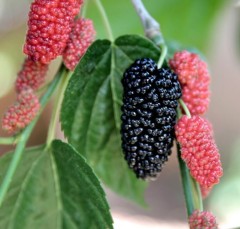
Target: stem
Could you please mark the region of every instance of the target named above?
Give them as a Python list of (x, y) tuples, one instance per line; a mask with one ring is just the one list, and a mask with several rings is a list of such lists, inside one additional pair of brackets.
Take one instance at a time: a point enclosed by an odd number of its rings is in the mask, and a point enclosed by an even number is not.
[(49, 86), (51, 82), (47, 82), (47, 83), (43, 85), (43, 86), (36, 90), (37, 95), (40, 96)]
[[(24, 129), (19, 137), (19, 141), (16, 147), (14, 154), (2, 183), (0, 190), (0, 207), (2, 204), (8, 189), (11, 183), (13, 176), (20, 161), (22, 155), (24, 151), (26, 144), (27, 141), (36, 123), (39, 118), (41, 112), (39, 112), (39, 113), (35, 119)], [(58, 84), (62, 74), (64, 68), (62, 65), (61, 67), (57, 74), (49, 86), (45, 94), (44, 94), (40, 100), (41, 107), (41, 111), (43, 110), (50, 98), (55, 89)]]
[(167, 54), (167, 47), (165, 44), (163, 36), (160, 30), (160, 25), (149, 13), (146, 9), (141, 0), (132, 0), (132, 4), (133, 4), (136, 11), (140, 18), (143, 25), (146, 37), (147, 37), (151, 40), (158, 46), (160, 46), (161, 50), (161, 55), (158, 62), (158, 68), (161, 68), (163, 64)]
[(107, 35), (110, 41), (113, 41), (114, 39), (112, 31), (107, 15), (103, 6), (100, 0), (95, 0), (95, 2), (101, 15), (105, 28)]
[(16, 138), (14, 137), (0, 137), (0, 145), (10, 145), (15, 143), (16, 142)]
[(81, 17), (84, 18), (85, 18), (88, 6), (89, 1), (87, 0), (85, 0), (84, 3), (83, 7), (81, 11)]
[(162, 35), (160, 31), (160, 26), (158, 22), (150, 15), (143, 4), (141, 0), (132, 0), (132, 4), (133, 4), (136, 11), (140, 18), (143, 25), (146, 37), (147, 37), (151, 40), (157, 45), (160, 46), (164, 44), (165, 43)]
[(184, 103), (182, 99), (179, 99), (179, 102), (185, 113), (190, 119), (191, 117), (191, 115), (189, 110), (185, 103)]
[(202, 195), (199, 184), (198, 183), (195, 179), (191, 177), (192, 181), (192, 183), (194, 191), (194, 197), (196, 201), (196, 205), (194, 206), (197, 206), (197, 209), (200, 209), (198, 210), (203, 211), (203, 208)]
[(59, 114), (62, 102), (64, 96), (64, 92), (68, 82), (69, 77), (68, 76), (68, 70), (67, 72), (66, 70), (62, 72), (62, 76), (60, 81), (56, 100), (54, 104), (55, 104), (53, 110), (51, 121), (49, 127), (47, 138), (47, 144), (46, 142), (47, 147), (49, 146), (54, 138), (55, 134), (56, 126), (58, 122)]
[(167, 54), (167, 50), (168, 50), (166, 45), (164, 44), (163, 44), (159, 47), (161, 47), (161, 54), (160, 58), (158, 62), (158, 68), (160, 69), (162, 66), (164, 61)]
[(177, 152), (179, 164), (181, 174), (182, 182), (183, 189), (184, 193), (188, 216), (190, 216), (194, 210), (195, 208), (193, 200), (191, 184), (191, 179), (188, 168), (187, 167), (185, 163), (182, 159), (181, 156), (181, 151), (180, 146), (177, 142), (177, 148), (178, 154)]

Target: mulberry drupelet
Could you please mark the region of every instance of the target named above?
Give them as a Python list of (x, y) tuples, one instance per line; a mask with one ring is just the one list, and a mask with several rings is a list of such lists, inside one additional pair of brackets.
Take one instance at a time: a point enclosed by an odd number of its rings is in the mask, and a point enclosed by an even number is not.
[(122, 146), (125, 156), (130, 168), (132, 168), (136, 174), (137, 177), (144, 179), (149, 177), (152, 178), (156, 177), (161, 170), (164, 162), (168, 160), (168, 155), (170, 155), (174, 137), (174, 126), (176, 122), (176, 109), (178, 105), (177, 101), (181, 96), (181, 90), (177, 75), (167, 68), (158, 69), (156, 63), (152, 60), (147, 58), (137, 60), (125, 71), (122, 82), (124, 90), (123, 94), (122, 119), (121, 133), (122, 137)]

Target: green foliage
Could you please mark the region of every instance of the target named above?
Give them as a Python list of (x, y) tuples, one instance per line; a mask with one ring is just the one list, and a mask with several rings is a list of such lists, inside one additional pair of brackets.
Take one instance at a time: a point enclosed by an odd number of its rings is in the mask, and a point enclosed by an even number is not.
[[(112, 219), (109, 212), (109, 208), (103, 191), (98, 180), (83, 158), (69, 145), (60, 141), (54, 141), (50, 149), (46, 149), (42, 146), (26, 150), (24, 155), (18, 167), (18, 171), (13, 178), (10, 188), (3, 204), (0, 210), (0, 228), (24, 229), (33, 228), (59, 229), (62, 228), (70, 229), (83, 228), (112, 228)], [(1, 169), (0, 182), (1, 182), (14, 153), (9, 153), (1, 157), (0, 164)]]
[[(216, 18), (219, 12), (227, 1), (228, 0), (182, 0), (154, 1), (142, 0), (147, 9), (151, 14), (161, 25), (161, 29), (166, 40), (176, 40), (185, 45), (196, 47), (202, 51), (206, 51), (210, 35)], [(126, 33), (139, 34), (143, 34), (143, 30), (139, 18), (135, 12), (131, 1), (117, 1), (101, 0), (106, 9), (114, 34), (116, 37)], [(105, 37), (104, 31), (102, 28), (102, 24), (97, 9), (91, 4), (89, 4), (89, 9), (92, 8), (87, 12), (87, 16), (93, 19), (98, 32), (98, 37)]]
[(148, 57), (157, 61), (160, 55), (159, 50), (152, 42), (142, 37), (135, 35), (127, 35), (118, 38), (114, 43), (104, 40), (98, 40), (91, 46), (77, 67), (72, 77), (66, 90), (61, 112), (61, 120), (62, 128), (69, 141), (87, 160), (97, 174), (104, 182), (108, 186), (116, 192), (139, 203), (143, 204), (143, 193), (146, 186), (144, 182), (137, 180), (134, 174), (128, 167), (124, 159), (121, 148), (120, 125), (122, 90), (121, 80), (123, 73), (128, 66), (134, 62), (137, 58)]

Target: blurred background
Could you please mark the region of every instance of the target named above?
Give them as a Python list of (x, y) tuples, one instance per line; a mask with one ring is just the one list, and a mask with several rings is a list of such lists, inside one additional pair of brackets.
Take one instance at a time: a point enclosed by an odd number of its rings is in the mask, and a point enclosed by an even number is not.
[[(144, 3), (151, 14), (160, 22), (163, 35), (168, 42), (176, 44), (176, 42), (184, 46), (194, 47), (200, 50), (205, 56), (208, 62), (212, 78), (211, 89), (211, 104), (207, 116), (213, 124), (217, 144), (220, 150), (224, 170), (224, 174), (220, 184), (215, 187), (210, 196), (204, 201), (205, 207), (216, 215), (221, 228), (227, 228), (240, 227), (240, 107), (239, 103), (240, 93), (240, 66), (239, 62), (240, 52), (240, 1), (222, 0), (157, 0), (145, 0)], [(117, 195), (106, 189), (115, 222), (115, 228), (187, 228), (185, 207), (177, 161), (175, 151), (171, 157), (157, 181), (149, 183), (149, 187), (146, 193), (147, 208), (143, 208)], [(24, 58), (22, 47), (24, 42), (27, 23), (27, 15), (31, 1), (27, 0), (18, 1), (14, 0), (0, 0), (0, 106), (0, 117), (15, 98), (13, 85)], [(144, 34), (140, 21), (133, 8), (130, 0), (115, 1), (101, 0), (108, 14), (115, 37), (125, 34)], [(50, 103), (35, 129), (34, 134), (30, 140), (29, 145), (35, 145), (44, 142), (51, 109)], [(99, 39), (107, 38), (100, 17), (93, 0), (89, 0), (87, 11), (87, 17), (93, 19)], [(59, 59), (52, 64), (49, 76), (53, 75), (59, 62)], [(6, 152), (10, 147), (0, 147), (0, 154)], [(6, 135), (0, 131), (1, 137)]]

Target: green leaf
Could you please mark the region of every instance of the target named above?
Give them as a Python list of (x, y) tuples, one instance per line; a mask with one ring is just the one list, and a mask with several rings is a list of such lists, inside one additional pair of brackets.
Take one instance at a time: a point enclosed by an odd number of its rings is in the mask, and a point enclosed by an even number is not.
[(141, 204), (144, 204), (144, 191), (146, 187), (146, 183), (137, 179), (125, 162), (121, 148), (120, 125), (121, 108), (122, 100), (122, 89), (121, 80), (123, 73), (137, 58), (148, 57), (157, 61), (160, 55), (159, 50), (152, 42), (142, 37), (135, 35), (127, 35), (118, 38), (114, 43), (104, 40), (98, 40), (90, 47), (73, 74), (65, 93), (61, 113), (61, 122), (64, 133), (70, 142), (80, 153), (86, 157), (88, 162), (94, 169), (97, 174), (103, 181), (108, 186), (116, 192)]
[(109, 211), (109, 207), (105, 197), (105, 194), (98, 180), (92, 170), (80, 154), (79, 154), (69, 145), (58, 140), (55, 140), (52, 144), (52, 154), (53, 152), (52, 165), (54, 171), (55, 169), (54, 179), (57, 195), (59, 199), (59, 207), (63, 207), (62, 214), (62, 227), (67, 229), (72, 228), (104, 228), (102, 229), (112, 228), (112, 219)]
[[(27, 149), (18, 167), (18, 171), (13, 178), (9, 191), (0, 210), (0, 228), (11, 229), (33, 229), (40, 229), (44, 228), (49, 229), (53, 229), (102, 228), (112, 228), (112, 219), (109, 212), (109, 208), (103, 191), (98, 180), (83, 158), (68, 144), (55, 140), (50, 149), (46, 149), (42, 146), (37, 148)], [(2, 157), (0, 161), (1, 172), (0, 177), (1, 181), (13, 154), (9, 153)]]

